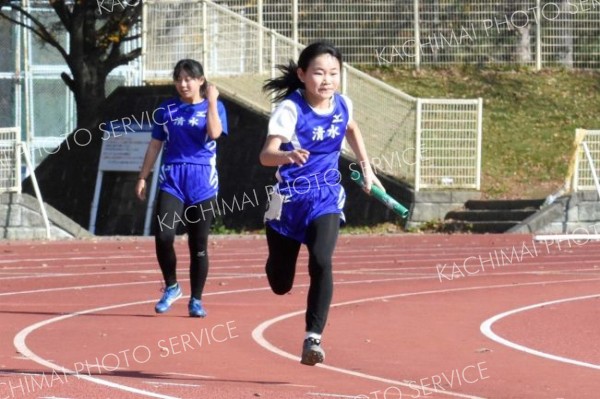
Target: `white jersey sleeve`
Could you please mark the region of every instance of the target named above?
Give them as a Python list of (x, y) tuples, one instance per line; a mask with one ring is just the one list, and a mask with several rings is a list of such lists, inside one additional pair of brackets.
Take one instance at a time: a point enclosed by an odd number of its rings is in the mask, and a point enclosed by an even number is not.
[(298, 118), (296, 106), (292, 100), (283, 100), (273, 112), (270, 118), (268, 128), (268, 135), (274, 135), (283, 137), (283, 142), (290, 142), (295, 132), (296, 123)]
[(348, 108), (349, 122), (353, 120), (353, 104), (351, 100), (348, 96), (341, 94), (341, 96), (344, 100)]

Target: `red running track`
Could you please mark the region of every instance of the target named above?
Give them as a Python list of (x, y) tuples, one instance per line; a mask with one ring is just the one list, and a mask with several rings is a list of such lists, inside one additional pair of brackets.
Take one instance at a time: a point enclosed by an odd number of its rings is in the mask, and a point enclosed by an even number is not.
[[(525, 235), (390, 235), (384, 236), (341, 236), (334, 258), (334, 303), (322, 342), (328, 355), (323, 366), (310, 367), (299, 364), (307, 286), (306, 251), (301, 253), (295, 287), (289, 295), (277, 296), (270, 292), (263, 271), (266, 249), (264, 237), (219, 237), (211, 239), (211, 267), (204, 299), (209, 314), (206, 319), (187, 318), (187, 299), (179, 300), (166, 315), (154, 315), (153, 305), (160, 296), (161, 278), (154, 256), (153, 240), (145, 238), (47, 242), (0, 242), (0, 399), (17, 398), (225, 398), (353, 398), (357, 399), (440, 398), (600, 398), (600, 243), (580, 241), (540, 243)], [(182, 238), (176, 243), (180, 261), (179, 276), (185, 293), (189, 295), (186, 244)]]

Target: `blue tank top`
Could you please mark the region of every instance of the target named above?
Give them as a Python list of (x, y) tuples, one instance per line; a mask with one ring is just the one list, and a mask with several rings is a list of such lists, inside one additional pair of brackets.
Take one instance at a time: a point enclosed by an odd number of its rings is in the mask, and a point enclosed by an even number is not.
[(303, 148), (310, 152), (308, 160), (302, 167), (292, 164), (280, 165), (277, 174), (281, 189), (292, 189), (299, 193), (318, 188), (323, 185), (332, 185), (339, 184), (340, 176), (338, 165), (342, 145), (346, 132), (346, 128), (349, 121), (349, 108), (341, 94), (335, 93), (333, 99), (333, 111), (325, 115), (316, 113), (309, 105), (303, 97), (301, 91), (296, 91), (286, 98), (295, 104), (297, 112), (297, 118), (294, 135), (289, 143), (281, 143), (280, 150), (289, 152), (295, 148)]
[[(163, 164), (184, 163), (214, 165), (216, 157), (216, 141), (209, 138), (207, 134), (207, 124), (208, 100), (195, 104), (184, 103), (177, 97), (164, 102), (155, 111), (153, 115), (154, 126), (151, 137), (164, 142), (163, 159)], [(223, 128), (223, 134), (227, 135), (227, 121), (225, 107), (219, 100), (217, 104), (219, 117)]]

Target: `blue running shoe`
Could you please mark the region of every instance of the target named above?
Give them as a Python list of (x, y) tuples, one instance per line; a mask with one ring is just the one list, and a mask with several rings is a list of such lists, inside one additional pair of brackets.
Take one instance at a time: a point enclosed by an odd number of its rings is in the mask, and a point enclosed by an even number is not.
[(202, 304), (202, 301), (198, 299), (191, 297), (188, 306), (189, 316), (192, 317), (199, 317), (204, 318), (207, 314)]
[(178, 299), (182, 297), (182, 292), (178, 283), (175, 287), (168, 287), (164, 289), (164, 293), (162, 297), (155, 306), (155, 313), (163, 313), (169, 310), (172, 304)]

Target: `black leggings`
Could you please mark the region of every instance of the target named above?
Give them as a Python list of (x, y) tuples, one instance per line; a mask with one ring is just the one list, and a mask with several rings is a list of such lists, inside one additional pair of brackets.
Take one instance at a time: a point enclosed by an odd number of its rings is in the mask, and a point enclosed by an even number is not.
[[(333, 292), (332, 257), (338, 237), (340, 218), (340, 214), (327, 214), (316, 219), (308, 226), (306, 243), (309, 254), (309, 262), (308, 267), (310, 278), (310, 284), (307, 301), (307, 308), (305, 319), (307, 332), (322, 333), (326, 323)], [(267, 225), (266, 231), (269, 253), (266, 265), (266, 272), (269, 283), (274, 293), (282, 295), (290, 291), (293, 285), (297, 258), (300, 249), (301, 243), (278, 233)]]
[(171, 286), (177, 282), (176, 273), (177, 260), (174, 248), (174, 242), (177, 230), (182, 223), (186, 228), (188, 235), (188, 243), (190, 255), (190, 274), (191, 296), (200, 300), (207, 278), (209, 265), (207, 244), (208, 237), (216, 206), (214, 197), (191, 206), (185, 207), (183, 202), (174, 196), (164, 191), (159, 191), (156, 210), (155, 233), (156, 254), (166, 286)]

